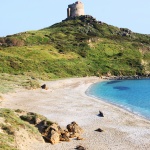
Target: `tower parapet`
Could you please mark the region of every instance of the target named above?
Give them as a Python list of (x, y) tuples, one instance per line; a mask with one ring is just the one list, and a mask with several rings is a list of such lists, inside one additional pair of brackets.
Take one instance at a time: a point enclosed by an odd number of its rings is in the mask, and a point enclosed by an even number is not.
[(84, 15), (84, 4), (82, 2), (78, 1), (72, 4), (68, 5), (67, 12), (67, 18), (79, 16)]

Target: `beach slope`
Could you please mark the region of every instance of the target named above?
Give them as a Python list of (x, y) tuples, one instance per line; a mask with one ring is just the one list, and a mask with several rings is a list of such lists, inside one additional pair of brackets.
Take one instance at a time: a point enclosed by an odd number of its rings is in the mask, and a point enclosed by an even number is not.
[[(14, 93), (11, 93), (3, 95), (3, 99), (0, 105), (1, 108), (22, 109), (26, 111), (39, 113), (45, 116), (52, 121), (57, 122), (63, 129), (68, 124), (74, 121), (78, 123), (80, 127), (84, 128), (84, 132), (81, 136), (85, 139), (80, 141), (73, 139), (69, 142), (62, 142), (58, 144), (54, 145), (47, 143), (40, 143), (36, 144), (32, 143), (30, 146), (30, 150), (71, 150), (75, 149), (77, 145), (82, 145), (88, 150), (128, 150), (146, 150), (150, 149), (150, 121), (147, 120), (128, 112), (127, 111), (97, 99), (88, 96), (84, 93), (92, 84), (97, 82), (101, 82), (102, 80), (96, 77), (86, 77), (84, 78), (75, 78), (53, 81), (49, 81), (41, 83), (41, 85), (45, 83), (48, 88), (47, 90), (43, 89), (29, 90), (22, 89), (18, 90)], [(99, 117), (98, 114), (100, 110), (104, 113), (104, 117)], [(94, 130), (101, 128), (104, 132), (98, 132)]]

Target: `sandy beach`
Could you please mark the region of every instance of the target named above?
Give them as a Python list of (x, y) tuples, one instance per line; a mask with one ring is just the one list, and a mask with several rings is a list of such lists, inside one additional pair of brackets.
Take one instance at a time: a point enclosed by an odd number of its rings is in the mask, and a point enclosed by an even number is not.
[[(3, 95), (3, 99), (1, 103), (0, 102), (0, 107), (7, 108), (18, 109), (22, 109), (26, 111), (39, 113), (45, 116), (52, 121), (56, 122), (63, 128), (65, 128), (67, 124), (71, 123), (73, 121), (78, 122), (79, 126), (83, 128), (84, 132), (81, 136), (85, 139), (80, 141), (73, 139), (69, 142), (62, 142), (58, 144), (54, 145), (47, 143), (32, 143), (30, 146), (30, 150), (74, 150), (77, 145), (82, 145), (88, 150), (150, 150), (150, 121), (133, 114), (116, 106), (107, 103), (97, 99), (88, 96), (84, 93), (92, 84), (97, 82), (101, 82), (102, 80), (96, 77), (87, 77), (83, 78), (75, 78), (44, 82), (40, 84), (46, 83), (48, 90), (41, 89), (31, 90), (21, 89), (16, 91), (16, 92)], [(104, 117), (98, 117), (99, 110), (104, 113)], [(105, 131), (103, 132), (99, 132), (95, 131), (98, 127)]]

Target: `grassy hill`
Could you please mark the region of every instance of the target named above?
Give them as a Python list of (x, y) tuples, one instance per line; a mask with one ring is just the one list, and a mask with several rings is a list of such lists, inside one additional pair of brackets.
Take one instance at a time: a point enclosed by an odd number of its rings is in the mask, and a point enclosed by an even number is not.
[(96, 20), (96, 19), (91, 16), (82, 16), (70, 19), (69, 19), (53, 25), (49, 27), (36, 31), (30, 31), (12, 35), (0, 38), (0, 72), (3, 73), (15, 74), (32, 76), (36, 78), (44, 79), (65, 78), (63, 77), (81, 76), (106, 75), (109, 71), (113, 75), (142, 75), (149, 74), (150, 68), (150, 36), (142, 34), (134, 33), (128, 29), (124, 28), (118, 28)]
[(39, 143), (44, 143), (44, 140), (40, 131), (40, 126), (41, 128), (42, 124), (39, 125), (38, 119), (41, 122), (43, 121), (47, 123), (47, 127), (49, 124), (49, 126), (54, 122), (52, 122), (45, 117), (41, 115), (31, 112), (26, 112), (22, 110), (18, 109), (17, 110), (13, 110), (2, 108), (0, 108), (0, 150), (8, 150), (33, 149), (31, 148), (31, 144), (32, 142)]

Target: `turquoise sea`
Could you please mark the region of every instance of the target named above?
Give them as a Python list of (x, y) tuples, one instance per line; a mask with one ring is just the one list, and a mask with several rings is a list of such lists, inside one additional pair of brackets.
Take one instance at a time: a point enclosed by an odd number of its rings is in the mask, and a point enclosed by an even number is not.
[(143, 79), (139, 80), (111, 80), (98, 83), (94, 84), (88, 89), (86, 93), (90, 96), (94, 97), (99, 98), (107, 102), (114, 104), (123, 108), (129, 111), (144, 117), (150, 120), (150, 79)]

